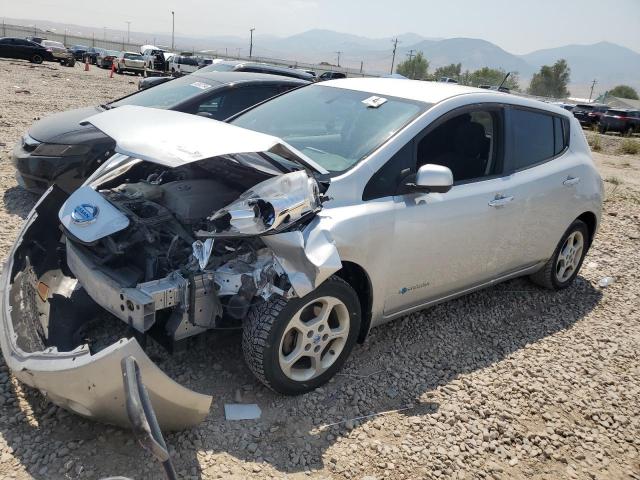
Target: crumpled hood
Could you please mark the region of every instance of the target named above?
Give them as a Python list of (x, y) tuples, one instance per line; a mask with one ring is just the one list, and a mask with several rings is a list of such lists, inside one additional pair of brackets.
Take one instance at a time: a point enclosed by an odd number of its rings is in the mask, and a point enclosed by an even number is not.
[(117, 153), (163, 165), (172, 168), (203, 159), (237, 153), (264, 152), (282, 149), (289, 151), (303, 163), (310, 166), (320, 173), (328, 173), (325, 169), (279, 138), (207, 118), (180, 112), (127, 105), (87, 118), (83, 121), (91, 124), (116, 141)]
[(77, 135), (80, 133), (86, 133), (91, 132), (97, 137), (104, 136), (89, 125), (81, 125), (80, 123), (89, 116), (103, 111), (98, 107), (93, 106), (84, 108), (76, 109), (49, 115), (34, 123), (28, 132), (31, 137), (41, 142), (79, 144), (85, 135)]

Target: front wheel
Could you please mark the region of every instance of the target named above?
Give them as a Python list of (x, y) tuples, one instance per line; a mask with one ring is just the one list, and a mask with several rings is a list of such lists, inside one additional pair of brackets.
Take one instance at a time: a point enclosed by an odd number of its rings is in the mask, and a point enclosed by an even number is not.
[(531, 275), (530, 278), (533, 282), (543, 287), (554, 290), (559, 290), (568, 287), (575, 279), (579, 271), (589, 246), (590, 239), (587, 225), (582, 220), (575, 220), (570, 226), (563, 236), (555, 250), (553, 255), (541, 270)]
[(349, 284), (337, 276), (332, 276), (316, 289), (305, 297), (286, 300), (281, 297), (275, 297), (252, 308), (244, 322), (242, 345), (245, 360), (252, 372), (261, 382), (276, 392), (288, 395), (294, 395), (306, 393), (327, 382), (344, 364), (358, 337), (361, 319), (360, 305), (357, 294)]
[(43, 62), (43, 58), (42, 56), (38, 54), (34, 54), (31, 58), (31, 62), (36, 64), (40, 64)]

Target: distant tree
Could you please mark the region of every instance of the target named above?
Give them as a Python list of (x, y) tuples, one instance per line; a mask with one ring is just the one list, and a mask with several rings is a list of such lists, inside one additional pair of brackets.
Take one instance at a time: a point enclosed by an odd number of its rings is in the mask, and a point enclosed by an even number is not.
[(533, 95), (557, 98), (564, 98), (570, 95), (567, 86), (570, 80), (570, 75), (571, 71), (565, 59), (561, 59), (551, 66), (545, 65), (541, 67), (539, 72), (534, 74), (531, 80), (528, 92)]
[(618, 85), (609, 91), (608, 94), (617, 97), (637, 100), (640, 99), (636, 90), (628, 85)]
[(451, 79), (459, 80), (461, 73), (461, 63), (455, 64), (451, 64), (443, 67), (439, 67), (435, 70), (433, 75), (434, 79), (438, 80), (443, 77), (453, 78)]
[[(473, 86), (487, 85), (494, 86), (499, 86), (504, 79), (507, 73), (501, 69), (495, 69), (487, 67), (485, 67), (470, 73), (466, 72), (464, 76), (465, 84)], [(519, 90), (519, 78), (517, 72), (511, 72), (509, 76), (503, 85), (511, 90)]]
[(396, 71), (399, 74), (411, 79), (426, 79), (428, 75), (428, 70), (429, 64), (428, 60), (424, 57), (422, 52), (418, 52), (411, 60), (407, 59), (407, 60), (398, 64)]

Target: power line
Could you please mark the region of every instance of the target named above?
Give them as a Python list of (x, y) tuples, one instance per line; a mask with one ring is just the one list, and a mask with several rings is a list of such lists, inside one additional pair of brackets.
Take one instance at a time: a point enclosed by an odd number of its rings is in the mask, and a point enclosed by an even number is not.
[(395, 61), (395, 57), (397, 48), (397, 46), (399, 42), (398, 38), (396, 37), (393, 41), (394, 46), (393, 51), (392, 61), (391, 66), (390, 74), (393, 74), (393, 70)]

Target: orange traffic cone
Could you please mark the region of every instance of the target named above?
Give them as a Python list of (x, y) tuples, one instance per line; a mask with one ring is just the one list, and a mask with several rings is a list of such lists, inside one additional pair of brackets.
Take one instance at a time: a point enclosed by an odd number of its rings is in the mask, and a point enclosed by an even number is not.
[(89, 64), (88, 57), (85, 57), (85, 66), (84, 70), (87, 71), (89, 71)]

